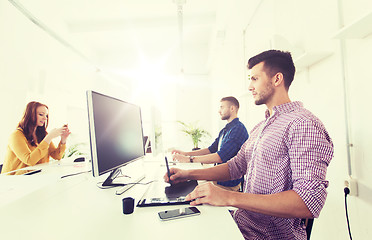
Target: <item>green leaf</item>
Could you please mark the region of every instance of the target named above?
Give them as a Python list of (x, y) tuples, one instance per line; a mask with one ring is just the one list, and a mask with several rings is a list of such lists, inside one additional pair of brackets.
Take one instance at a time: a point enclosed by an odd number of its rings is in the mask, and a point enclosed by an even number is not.
[(197, 126), (196, 123), (192, 124), (188, 124), (181, 121), (176, 121), (179, 123), (180, 123), (182, 128), (181, 131), (190, 136), (192, 140), (194, 148), (198, 148), (199, 141), (200, 143), (202, 138), (208, 135), (209, 136), (211, 135), (206, 131)]

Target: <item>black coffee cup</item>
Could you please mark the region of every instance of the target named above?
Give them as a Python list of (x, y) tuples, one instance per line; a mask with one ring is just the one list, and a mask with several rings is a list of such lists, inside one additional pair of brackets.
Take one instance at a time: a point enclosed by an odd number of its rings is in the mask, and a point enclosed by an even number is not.
[(128, 197), (123, 199), (122, 200), (123, 210), (123, 214), (129, 214), (133, 213), (134, 209), (134, 199), (130, 197)]

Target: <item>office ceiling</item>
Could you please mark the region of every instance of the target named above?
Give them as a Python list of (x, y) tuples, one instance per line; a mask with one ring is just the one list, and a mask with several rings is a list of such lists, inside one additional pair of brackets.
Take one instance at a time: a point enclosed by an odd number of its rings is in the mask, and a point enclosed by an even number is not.
[(176, 74), (182, 71), (189, 75), (206, 75), (209, 71), (210, 55), (216, 42), (225, 37), (224, 27), (226, 24), (224, 20), (228, 10), (229, 1), (219, 0), (101, 0), (18, 0), (13, 2), (20, 4), (36, 18), (42, 22), (59, 36), (64, 39), (96, 65), (101, 68), (110, 71), (119, 71), (146, 66), (164, 67), (164, 71), (170, 74)]

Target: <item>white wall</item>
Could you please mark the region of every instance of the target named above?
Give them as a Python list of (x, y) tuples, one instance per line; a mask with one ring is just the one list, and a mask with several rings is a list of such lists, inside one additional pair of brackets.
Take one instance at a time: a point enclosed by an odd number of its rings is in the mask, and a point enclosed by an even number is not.
[(372, 213), (372, 175), (371, 177), (372, 164), (370, 160), (372, 157), (372, 152), (370, 146), (371, 138), (372, 134), (370, 124), (372, 121), (372, 115), (368, 108), (368, 98), (372, 84), (372, 80), (371, 76), (368, 72), (371, 67), (371, 63), (368, 59), (372, 52), (372, 35), (362, 40), (350, 40), (346, 43), (348, 62), (348, 76), (349, 82), (348, 87), (350, 95), (350, 114), (351, 136), (351, 142), (353, 146), (351, 150), (351, 155), (353, 175), (358, 180), (359, 196), (354, 198), (350, 203), (351, 218), (357, 219), (353, 225), (354, 235), (365, 239), (369, 238), (372, 232), (368, 224), (368, 220)]
[[(100, 69), (65, 46), (34, 24), (6, 0), (0, 0), (0, 46), (2, 46), (0, 53), (0, 105), (3, 113), (0, 128), (0, 164), (4, 161), (5, 151), (10, 133), (14, 131), (21, 118), (26, 105), (30, 101), (39, 101), (48, 105), (50, 112), (49, 129), (68, 123), (72, 133), (67, 144), (69, 145), (82, 142), (88, 143), (88, 135), (85, 91), (90, 89), (140, 105), (142, 109), (143, 122), (145, 135), (152, 135), (153, 127), (153, 117), (152, 112), (153, 107), (160, 109), (161, 114), (160, 118), (163, 123), (164, 150), (174, 147), (192, 149), (192, 140), (181, 133), (177, 120), (188, 122), (197, 122), (199, 126), (212, 133), (211, 119), (216, 118), (217, 109), (212, 113), (210, 105), (210, 94), (207, 75), (193, 76), (165, 76), (166, 80), (161, 76), (155, 76), (153, 72), (136, 77), (130, 77)], [(36, 17), (43, 16), (39, 20), (63, 39), (70, 43), (81, 53), (98, 54), (82, 48), (85, 44), (71, 42), (65, 25), (55, 21), (54, 16), (46, 16), (33, 12)], [(206, 138), (200, 147), (205, 147), (210, 144), (211, 138)], [(41, 10), (30, 3), (25, 4), (31, 4), (32, 9)]]
[[(345, 95), (343, 89), (340, 40), (333, 37), (339, 29), (337, 1), (330, 1), (264, 0), (262, 1), (232, 1), (229, 10), (233, 10), (228, 20), (235, 26), (230, 28), (235, 31), (236, 26), (241, 26), (241, 35), (234, 33), (236, 43), (240, 42), (240, 46), (232, 47), (228, 45), (221, 46), (215, 58), (220, 59), (229, 59), (223, 62), (223, 68), (216, 67), (214, 74), (222, 76), (228, 76), (229, 82), (222, 80), (226, 87), (223, 91), (239, 96), (243, 95), (241, 100), (248, 110), (244, 114), (245, 124), (250, 128), (264, 117), (264, 108), (252, 105), (251, 95), (243, 93), (247, 90), (247, 77), (241, 74), (243, 70), (230, 71), (241, 59), (241, 53), (231, 54), (234, 49), (244, 48), (244, 65), (249, 58), (264, 50), (275, 48), (283, 50), (290, 50), (295, 60), (304, 53), (313, 54), (322, 54), (326, 57), (307, 67), (300, 67), (301, 62), (297, 60), (297, 72), (290, 90), (291, 99), (302, 101), (306, 107), (318, 116), (324, 123), (334, 141), (335, 149), (334, 157), (328, 169), (327, 178), (330, 182), (326, 204), (319, 218), (315, 220), (311, 239), (349, 239), (348, 235), (344, 207), (344, 181), (348, 176), (345, 113), (344, 101)], [(357, 178), (359, 185), (359, 197), (352, 196), (348, 197), (349, 213), (352, 234), (355, 239), (370, 239), (371, 234), (369, 217), (372, 213), (372, 205), (371, 176), (372, 164), (369, 160), (372, 152), (368, 146), (370, 141), (371, 129), (368, 124), (372, 121), (367, 99), (372, 85), (371, 76), (368, 72), (371, 66), (372, 34), (364, 38), (345, 41), (345, 56), (347, 80), (347, 103), (349, 107), (350, 141), (353, 145), (351, 150), (352, 172), (353, 178)], [(372, 1), (346, 1), (342, 1), (342, 12), (346, 26), (372, 10)], [(252, 19), (244, 18), (245, 13), (254, 11), (257, 6), (257, 11)], [(245, 86), (245, 89), (232, 87), (227, 86)], [(226, 33), (231, 34), (227, 28)]]
[(29, 20), (6, 0), (0, 0), (0, 44), (1, 48), (0, 57), (0, 80), (1, 84), (0, 91), (0, 102), (2, 113), (0, 128), (0, 163), (3, 162), (9, 134), (16, 129), (27, 103), (31, 101), (39, 101), (48, 105), (50, 112), (49, 129), (62, 126), (63, 123), (68, 123), (72, 133), (69, 139), (68, 144), (88, 141), (87, 121), (83, 121), (87, 118), (86, 109), (85, 92), (88, 88), (122, 97), (127, 96), (126, 87), (111, 83), (107, 85), (107, 78), (83, 59), (51, 37)]

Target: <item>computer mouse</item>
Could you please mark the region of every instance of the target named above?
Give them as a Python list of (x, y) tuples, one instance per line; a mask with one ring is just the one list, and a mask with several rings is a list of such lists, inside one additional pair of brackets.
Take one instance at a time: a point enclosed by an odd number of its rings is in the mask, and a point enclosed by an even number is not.
[(83, 157), (79, 157), (75, 159), (74, 162), (84, 162), (85, 160), (85, 158)]

